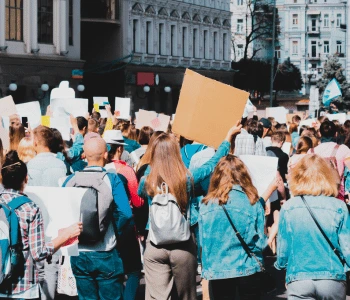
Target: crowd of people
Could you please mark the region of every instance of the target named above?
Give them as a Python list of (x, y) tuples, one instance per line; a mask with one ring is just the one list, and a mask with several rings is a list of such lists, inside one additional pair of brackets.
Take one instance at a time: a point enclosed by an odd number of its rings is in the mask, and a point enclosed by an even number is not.
[[(0, 141), (1, 184), (0, 189), (0, 211), (24, 196), (24, 204), (13, 207), (19, 223), (24, 270), (22, 275), (0, 278), (0, 298), (35, 299), (56, 299), (58, 273), (65, 259), (69, 259), (79, 299), (135, 300), (141, 276), (144, 272), (146, 287), (145, 299), (175, 299), (196, 300), (196, 275), (201, 274), (204, 299), (226, 299), (257, 300), (265, 293), (272, 291), (275, 278), (267, 276), (264, 265), (264, 255), (276, 255), (275, 269), (287, 271), (285, 281), (289, 299), (346, 299), (347, 273), (350, 267), (350, 223), (348, 207), (350, 182), (350, 119), (343, 124), (321, 117), (310, 127), (300, 126), (301, 118), (296, 114), (290, 124), (279, 124), (272, 118), (259, 119), (256, 115), (236, 121), (217, 150), (173, 133), (170, 124), (167, 132), (154, 131), (151, 127), (146, 126), (138, 130), (130, 120), (119, 119), (112, 112), (110, 106), (105, 106), (109, 116), (103, 120), (97, 111), (85, 117), (70, 118), (73, 133), (69, 141), (64, 141), (59, 130), (41, 125), (33, 129), (24, 127), (17, 115), (10, 116), (9, 138), (11, 146), (5, 152)], [(42, 209), (25, 195), (25, 186), (54, 187), (91, 187), (98, 191), (99, 203), (106, 207), (106, 217), (100, 227), (99, 236), (89, 236), (89, 227), (84, 219), (60, 231), (59, 235), (50, 242), (45, 241)], [(278, 157), (278, 166), (274, 179), (261, 195), (254, 185), (250, 172), (239, 155), (252, 155)], [(79, 256), (63, 257), (54, 253), (68, 241), (79, 238)], [(287, 141), (291, 148), (283, 147)]]

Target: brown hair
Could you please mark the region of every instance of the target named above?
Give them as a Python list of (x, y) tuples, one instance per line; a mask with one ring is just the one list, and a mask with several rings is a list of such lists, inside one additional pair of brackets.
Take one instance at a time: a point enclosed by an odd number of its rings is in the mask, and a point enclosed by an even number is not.
[(286, 139), (286, 137), (285, 133), (280, 131), (278, 131), (274, 132), (271, 136), (271, 141), (274, 142), (284, 143)]
[(321, 195), (328, 196), (332, 196), (336, 197), (338, 194), (338, 187), (340, 183), (338, 171), (331, 167), (330, 163), (321, 157), (315, 154), (307, 154), (306, 156), (299, 160), (291, 170), (289, 176), (289, 184), (290, 190), (293, 196), (304, 195), (310, 195), (317, 196)]
[(226, 204), (229, 198), (229, 194), (232, 189), (233, 185), (239, 185), (243, 190), (247, 196), (252, 206), (257, 202), (259, 198), (257, 189), (253, 185), (250, 175), (246, 167), (242, 161), (237, 157), (231, 154), (229, 154), (222, 158), (219, 162), (215, 169), (210, 181), (210, 184), (207, 196), (201, 201), (206, 204), (215, 199), (219, 200), (219, 205)]
[(148, 164), (150, 164), (151, 158), (151, 153), (153, 148), (154, 142), (154, 141), (157, 137), (163, 133), (162, 131), (157, 131), (153, 133), (149, 141), (148, 146), (145, 153), (142, 157), (137, 166), (136, 171), (140, 169), (143, 165)]
[(292, 123), (297, 123), (297, 124), (301, 121), (301, 117), (298, 115), (294, 115), (292, 118)]
[(52, 143), (54, 138), (53, 132), (50, 128), (45, 126), (39, 125), (39, 126), (35, 128), (33, 132), (34, 136), (34, 137), (39, 145), (49, 148), (49, 147)]
[(25, 129), (23, 125), (21, 124), (17, 127), (10, 126), (9, 129), (10, 148), (10, 150), (15, 150), (17, 151), (19, 143), (20, 143), (21, 139), (25, 137)]
[(148, 126), (143, 126), (145, 127), (142, 127), (139, 133), (138, 138), (138, 143), (141, 145), (148, 145), (151, 137), (153, 133), (153, 129), (152, 128)]
[(88, 125), (87, 132), (97, 132), (99, 128), (99, 122), (95, 119), (92, 118), (88, 120)]
[(169, 192), (175, 196), (178, 204), (183, 212), (186, 210), (189, 198), (187, 190), (187, 181), (190, 175), (183, 162), (180, 153), (180, 149), (179, 145), (171, 135), (163, 133), (154, 140), (151, 155), (151, 159), (150, 163), (151, 169), (150, 173), (146, 179), (145, 185), (147, 193), (152, 197), (159, 193), (158, 189), (164, 181), (169, 186)]
[(306, 154), (309, 149), (312, 148), (313, 148), (313, 143), (311, 138), (307, 136), (302, 136), (304, 137), (300, 137), (296, 147), (296, 154)]
[(123, 136), (128, 137), (129, 133), (129, 129), (131, 124), (130, 125), (130, 121), (124, 120), (118, 120), (118, 122), (115, 129), (120, 130), (122, 132)]
[(36, 156), (36, 153), (34, 149), (33, 140), (27, 136), (20, 141), (18, 148), (18, 153), (19, 159), (23, 161), (25, 163), (29, 162), (30, 160)]
[(289, 133), (292, 134), (294, 132), (298, 132), (298, 124), (294, 123), (292, 123), (291, 125), (290, 123), (289, 129)]
[(1, 138), (0, 139), (0, 168), (4, 160), (4, 153), (3, 144)]

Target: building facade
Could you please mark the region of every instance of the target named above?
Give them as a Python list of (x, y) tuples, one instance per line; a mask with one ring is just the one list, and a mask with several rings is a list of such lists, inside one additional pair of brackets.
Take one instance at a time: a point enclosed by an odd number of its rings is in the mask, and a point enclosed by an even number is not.
[[(12, 80), (16, 82), (18, 89), (12, 93), (16, 103), (30, 101), (38, 99), (47, 103), (47, 98), (40, 95), (40, 87), (45, 81), (52, 88), (57, 86), (61, 80), (70, 80), (73, 69), (79, 69), (84, 65), (80, 58), (80, 0), (0, 0), (0, 93), (4, 96), (9, 93), (8, 86)], [(79, 83), (72, 82), (73, 87)]]
[[(105, 31), (94, 36), (88, 27), (94, 26), (98, 23), (82, 13), (82, 58), (88, 62), (96, 61), (106, 61), (106, 65), (115, 63), (115, 73), (104, 69), (100, 74), (93, 72), (86, 72), (87, 87), (93, 82), (98, 81), (100, 90), (90, 91), (88, 96), (104, 93), (105, 97), (124, 96), (131, 97), (133, 105), (132, 110), (136, 111), (140, 108), (149, 109), (171, 113), (175, 111), (184, 73), (186, 68), (192, 68), (205, 75), (227, 83), (232, 84), (233, 73), (231, 71), (231, 16), (229, 0), (141, 0), (122, 0), (118, 1), (119, 12), (116, 24), (100, 23), (97, 32)], [(150, 86), (149, 92), (144, 91), (145, 81)], [(88, 42), (99, 47), (87, 48)], [(111, 87), (111, 80), (119, 83)], [(86, 5), (85, 0), (82, 4), (83, 11)], [(93, 22), (88, 23), (87, 19)]]

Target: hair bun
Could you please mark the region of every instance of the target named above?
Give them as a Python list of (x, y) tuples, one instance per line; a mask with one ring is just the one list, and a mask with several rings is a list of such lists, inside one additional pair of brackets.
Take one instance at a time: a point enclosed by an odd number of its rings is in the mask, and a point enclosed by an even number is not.
[(4, 164), (2, 165), (8, 165), (13, 164), (17, 162), (21, 162), (20, 161), (17, 151), (13, 150), (10, 151), (6, 154)]

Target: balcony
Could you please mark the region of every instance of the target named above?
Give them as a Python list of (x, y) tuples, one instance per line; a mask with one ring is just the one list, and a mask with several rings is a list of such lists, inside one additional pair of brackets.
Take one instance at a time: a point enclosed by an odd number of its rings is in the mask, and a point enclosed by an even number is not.
[(319, 53), (315, 55), (313, 55), (309, 53), (308, 54), (308, 60), (311, 61), (317, 61), (321, 60), (321, 54)]
[(81, 1), (81, 22), (94, 22), (103, 23), (120, 24), (119, 15), (119, 0), (108, 0), (104, 1)]
[(307, 26), (307, 33), (310, 35), (319, 35), (320, 33), (320, 26), (316, 27), (318, 26)]

